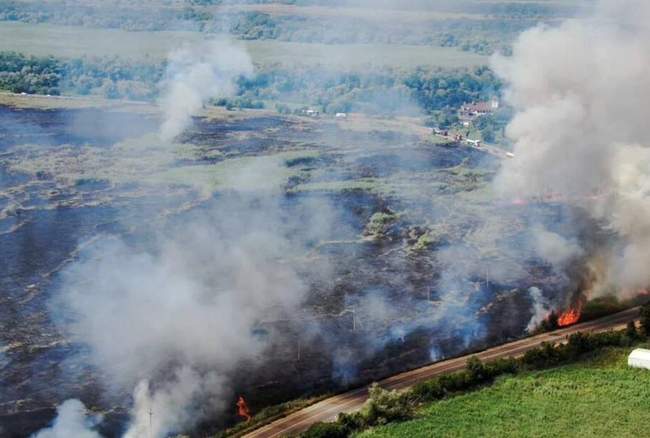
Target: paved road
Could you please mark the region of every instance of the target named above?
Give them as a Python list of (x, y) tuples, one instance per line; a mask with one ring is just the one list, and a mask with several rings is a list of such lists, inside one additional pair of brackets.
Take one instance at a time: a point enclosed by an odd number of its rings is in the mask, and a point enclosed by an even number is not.
[[(442, 374), (458, 371), (465, 367), (467, 360), (470, 356), (477, 356), (483, 361), (488, 361), (500, 358), (521, 356), (525, 352), (538, 346), (544, 342), (563, 342), (568, 335), (579, 331), (586, 332), (598, 332), (622, 328), (630, 321), (638, 317), (639, 309), (634, 308), (601, 319), (576, 325), (550, 333), (546, 333), (489, 349), (476, 354), (448, 360), (417, 369), (390, 377), (379, 382), (381, 386), (387, 389), (404, 389)], [(258, 429), (246, 435), (247, 438), (272, 438), (299, 433), (307, 429), (314, 423), (324, 421), (334, 421), (339, 412), (349, 413), (360, 410), (368, 396), (368, 386), (357, 389), (328, 398)]]

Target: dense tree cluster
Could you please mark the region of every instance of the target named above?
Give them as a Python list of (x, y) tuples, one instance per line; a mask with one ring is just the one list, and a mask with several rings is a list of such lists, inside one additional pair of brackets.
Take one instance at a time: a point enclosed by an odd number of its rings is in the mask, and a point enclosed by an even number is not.
[(10, 52), (0, 53), (0, 89), (21, 93), (60, 94), (59, 85), (62, 71), (60, 63), (53, 58), (43, 58), (27, 57)]
[(291, 102), (310, 105), (324, 113), (359, 112), (382, 114), (392, 114), (419, 113), (423, 110), (432, 114), (442, 111), (453, 113), (464, 103), (490, 98), (499, 92), (501, 84), (492, 71), (484, 67), (470, 69), (455, 69), (421, 68), (410, 70), (386, 69), (363, 73), (355, 72), (341, 73), (314, 68), (298, 69), (290, 72), (279, 68), (272, 68), (261, 71), (252, 79), (241, 79), (240, 84), (240, 96), (253, 100)]
[[(216, 100), (215, 104), (231, 107), (260, 108), (272, 102), (283, 112), (289, 112), (303, 106), (312, 106), (324, 113), (355, 112), (386, 114), (419, 113), (423, 110), (432, 114), (455, 114), (456, 109), (464, 103), (488, 98), (498, 93), (502, 84), (486, 66), (469, 69), (442, 69), (420, 68), (411, 71), (392, 69), (386, 69), (369, 72), (336, 72), (317, 67), (286, 69), (278, 67), (263, 67), (251, 78), (239, 78), (239, 94), (234, 98)], [(17, 93), (97, 95), (110, 98), (125, 98), (137, 100), (150, 100), (157, 97), (159, 83), (164, 75), (165, 63), (149, 64), (135, 62), (113, 57), (64, 60), (48, 57), (31, 57), (11, 52), (0, 52), (0, 88)]]
[(0, 52), (0, 89), (18, 93), (59, 95), (60, 94), (71, 94), (82, 95), (95, 94), (110, 98), (125, 98), (137, 100), (153, 99), (157, 93), (157, 84), (162, 77), (164, 66), (160, 64), (138, 64), (116, 58), (106, 58), (62, 60), (51, 57), (41, 57), (27, 56), (13, 52)]

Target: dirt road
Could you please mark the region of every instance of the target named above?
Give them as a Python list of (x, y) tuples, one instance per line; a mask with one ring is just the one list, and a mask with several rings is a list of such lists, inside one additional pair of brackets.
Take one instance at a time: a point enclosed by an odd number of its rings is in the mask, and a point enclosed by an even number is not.
[[(463, 369), (470, 356), (477, 356), (483, 361), (490, 361), (495, 359), (521, 355), (528, 350), (535, 348), (544, 342), (562, 342), (569, 335), (579, 331), (586, 332), (600, 332), (624, 327), (626, 323), (638, 317), (639, 308), (634, 308), (601, 319), (576, 325), (550, 333), (546, 333), (499, 346), (474, 354), (444, 361), (390, 377), (379, 382), (381, 386), (387, 389), (404, 389), (442, 374), (454, 372)], [(367, 399), (368, 387), (364, 387), (328, 398), (260, 428), (246, 435), (247, 438), (273, 438), (301, 432), (307, 429), (316, 422), (329, 421), (334, 421), (340, 412), (350, 413), (360, 409)]]

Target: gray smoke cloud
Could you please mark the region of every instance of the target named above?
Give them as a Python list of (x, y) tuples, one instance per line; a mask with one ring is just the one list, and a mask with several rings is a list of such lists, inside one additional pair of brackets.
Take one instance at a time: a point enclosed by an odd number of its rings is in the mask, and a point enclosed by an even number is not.
[[(218, 209), (190, 220), (171, 233), (159, 236), (150, 248), (136, 248), (117, 238), (106, 238), (87, 248), (80, 260), (64, 272), (61, 304), (74, 315), (74, 321), (68, 329), (73, 340), (90, 346), (92, 362), (108, 376), (109, 383), (121, 389), (135, 388), (131, 426), (125, 436), (131, 438), (146, 436), (162, 437), (188, 429), (207, 416), (222, 412), (231, 394), (227, 377), (242, 360), (255, 358), (264, 353), (266, 341), (253, 334), (260, 322), (284, 318), (289, 314), (297, 312), (307, 288), (299, 276), (300, 258), (305, 249), (287, 237), (293, 224), (283, 215), (281, 206), (274, 202), (272, 194), (263, 197), (257, 196), (220, 200)], [(310, 210), (319, 215), (317, 206), (310, 205)]]
[[(566, 21), (557, 27), (540, 26), (523, 33), (514, 46), (512, 57), (495, 57), (492, 66), (508, 85), (506, 98), (517, 111), (506, 132), (514, 142), (514, 159), (506, 161), (494, 184), (501, 193), (510, 196), (532, 196), (554, 193), (587, 209), (595, 219), (603, 221), (620, 235), (620, 247), (613, 250), (606, 282), (631, 293), (650, 284), (650, 273), (647, 269), (650, 257), (650, 200), (648, 196), (650, 185), (650, 151), (647, 136), (647, 117), (644, 109), (650, 90), (650, 3), (641, 0), (607, 1), (598, 2), (595, 14), (587, 19)], [(560, 263), (577, 250), (571, 242), (544, 239), (544, 245)]]
[(101, 416), (91, 415), (87, 415), (86, 409), (82, 402), (75, 399), (64, 401), (57, 409), (57, 417), (51, 427), (46, 428), (33, 435), (32, 438), (101, 438), (100, 434), (92, 429), (101, 421)]
[(160, 103), (163, 109), (164, 120), (160, 130), (160, 135), (163, 140), (168, 141), (174, 138), (190, 125), (192, 116), (196, 114), (209, 99), (232, 96), (236, 89), (236, 79), (242, 75), (247, 76), (253, 74), (253, 64), (251, 58), (246, 50), (227, 39), (215, 39), (198, 45), (188, 46), (172, 52), (168, 58), (168, 65)]
[(583, 250), (580, 246), (576, 239), (568, 239), (558, 234), (548, 230), (541, 226), (536, 226), (531, 229), (531, 235), (534, 252), (538, 255), (545, 261), (553, 266), (560, 272), (571, 260), (576, 259), (584, 254)]

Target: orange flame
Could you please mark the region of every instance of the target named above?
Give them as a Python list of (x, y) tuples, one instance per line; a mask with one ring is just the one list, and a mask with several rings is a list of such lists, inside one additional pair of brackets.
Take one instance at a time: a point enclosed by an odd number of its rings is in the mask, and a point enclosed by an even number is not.
[(565, 312), (561, 314), (558, 318), (558, 327), (564, 327), (569, 326), (575, 324), (579, 321), (581, 315), (581, 311), (580, 307), (575, 307), (577, 308), (572, 308)]
[(236, 405), (238, 409), (238, 415), (243, 418), (247, 421), (251, 421), (251, 416), (250, 411), (245, 400), (243, 396), (239, 396), (239, 398), (236, 404)]

